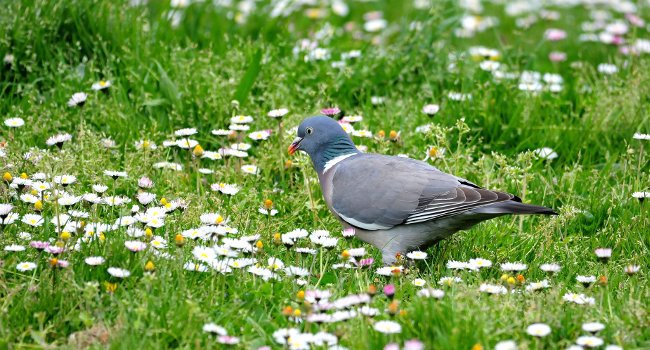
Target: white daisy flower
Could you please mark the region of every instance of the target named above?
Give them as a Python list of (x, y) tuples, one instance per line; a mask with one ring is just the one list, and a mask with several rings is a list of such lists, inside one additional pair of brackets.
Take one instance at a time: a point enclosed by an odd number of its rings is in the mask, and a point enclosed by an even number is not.
[(47, 139), (46, 143), (48, 146), (52, 146), (56, 145), (59, 148), (61, 148), (64, 142), (70, 141), (72, 137), (70, 134), (64, 133), (66, 134), (58, 134)]
[(111, 81), (107, 81), (101, 80), (97, 82), (92, 84), (91, 89), (95, 91), (102, 91), (107, 89), (111, 87), (112, 86)]
[(17, 264), (16, 269), (19, 271), (24, 272), (34, 270), (37, 266), (35, 263), (31, 262), (21, 262)]
[(422, 260), (426, 259), (428, 255), (426, 252), (418, 251), (414, 251), (406, 254), (406, 255), (409, 259), (416, 260)]
[(440, 299), (445, 296), (445, 292), (439, 289), (427, 288), (423, 289), (422, 289), (417, 292), (417, 295), (421, 297), (431, 298)]
[(426, 104), (422, 109), (422, 111), (423, 113), (431, 116), (434, 115), (438, 113), (440, 109), (439, 105), (435, 104)]
[(82, 107), (85, 103), (87, 98), (87, 94), (83, 92), (79, 92), (74, 94), (73, 94), (71, 98), (68, 100), (67, 105), (70, 107), (75, 107), (77, 106)]
[(530, 335), (537, 337), (544, 337), (551, 333), (551, 329), (547, 324), (541, 323), (535, 323), (527, 327), (526, 332)]
[(387, 320), (383, 320), (375, 323), (373, 327), (377, 331), (386, 334), (394, 334), (401, 333), (401, 326), (399, 323), (392, 321)]
[(24, 223), (30, 226), (35, 227), (39, 227), (44, 223), (43, 218), (41, 215), (35, 214), (25, 214), (21, 220)]
[(197, 134), (197, 129), (195, 128), (183, 128), (185, 129), (181, 129), (177, 130), (174, 132), (175, 136), (181, 137), (185, 137)]
[(544, 159), (550, 160), (558, 158), (558, 154), (551, 148), (547, 147), (543, 147), (535, 150), (532, 152), (538, 157)]
[(272, 118), (280, 118), (286, 115), (289, 111), (287, 108), (279, 108), (281, 109), (276, 109), (269, 111), (267, 115)]
[(105, 259), (103, 257), (99, 256), (90, 256), (92, 257), (88, 257), (84, 260), (87, 265), (94, 266), (100, 265), (104, 263), (105, 261)]
[(527, 291), (536, 291), (547, 288), (550, 286), (548, 280), (541, 280), (543, 281), (536, 282), (532, 282), (527, 285), (526, 288)]
[(469, 265), (474, 267), (477, 269), (483, 268), (490, 267), (492, 266), (492, 262), (489, 260), (480, 258), (476, 258), (474, 259), (470, 259), (468, 263)]
[(219, 326), (214, 323), (207, 323), (201, 328), (204, 332), (216, 334), (224, 336), (227, 335), (227, 331), (223, 327)]
[(592, 333), (596, 333), (604, 329), (605, 329), (605, 325), (601, 323), (597, 322), (588, 322), (590, 323), (585, 323), (582, 325), (582, 329), (587, 332)]
[(579, 336), (575, 343), (581, 346), (590, 348), (594, 348), (602, 346), (604, 342), (601, 338), (593, 336)]
[(5, 251), (15, 252), (24, 251), (25, 249), (25, 247), (21, 245), (13, 244), (3, 247)]
[(636, 133), (633, 135), (633, 139), (646, 140), (650, 140), (650, 134)]
[(253, 140), (259, 141), (260, 140), (266, 140), (270, 137), (271, 133), (269, 131), (265, 130), (260, 130), (262, 131), (255, 131), (248, 134), (248, 137), (252, 139)]
[(512, 340), (507, 340), (505, 341), (501, 341), (496, 344), (495, 345), (494, 350), (517, 350), (518, 348), (516, 342)]
[(254, 120), (252, 116), (238, 115), (231, 118), (230, 121), (233, 124), (245, 124), (253, 122), (253, 120)]
[(603, 74), (610, 75), (616, 74), (618, 72), (618, 68), (616, 65), (604, 63), (600, 63), (597, 68), (598, 72)]
[(503, 263), (500, 265), (502, 271), (522, 271), (527, 269), (527, 265), (522, 263), (516, 263), (518, 262), (514, 263)]
[(462, 279), (458, 277), (442, 277), (438, 282), (439, 285), (451, 286), (451, 285), (462, 282)]
[(540, 269), (545, 272), (550, 273), (555, 273), (561, 270), (561, 266), (555, 263), (546, 263), (548, 264), (544, 264), (540, 265)]
[(115, 267), (108, 267), (107, 272), (112, 276), (120, 279), (129, 277), (131, 273), (128, 270)]
[(487, 284), (485, 283), (480, 285), (479, 290), (481, 292), (487, 293), (490, 294), (505, 294), (507, 293), (507, 289), (503, 286), (499, 285)]
[(580, 305), (594, 305), (595, 303), (595, 299), (591, 297), (587, 297), (586, 295), (582, 294), (571, 293), (567, 293), (563, 296), (563, 300), (569, 302), (574, 303)]
[(253, 165), (242, 165), (241, 167), (241, 171), (246, 174), (258, 175), (258, 170), (257, 166)]
[(22, 127), (25, 123), (23, 119), (18, 117), (14, 118), (9, 118), (4, 121), (4, 124), (9, 127), (11, 128), (15, 128)]

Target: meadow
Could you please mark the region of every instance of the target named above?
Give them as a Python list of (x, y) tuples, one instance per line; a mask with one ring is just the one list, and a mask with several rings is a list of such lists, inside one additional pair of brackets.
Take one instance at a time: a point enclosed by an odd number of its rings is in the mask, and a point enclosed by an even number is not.
[[(6, 2), (0, 16), (0, 216), (0, 349), (214, 349), (609, 349), (650, 349), (650, 233), (650, 161), (650, 3), (646, 1), (315, 0), (111, 1), (89, 0), (25, 0)], [(396, 266), (382, 266), (380, 251), (345, 232), (326, 207), (311, 160), (303, 153), (286, 154), (301, 119), (322, 113), (339, 120), (362, 151), (412, 157), (488, 188), (517, 194), (526, 202), (555, 208), (557, 217), (500, 217), (459, 233), (424, 252), (403, 255)]]

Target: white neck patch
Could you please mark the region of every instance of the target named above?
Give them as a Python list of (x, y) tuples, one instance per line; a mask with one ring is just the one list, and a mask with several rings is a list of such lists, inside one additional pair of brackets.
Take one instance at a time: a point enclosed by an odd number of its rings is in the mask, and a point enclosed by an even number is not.
[(357, 155), (357, 153), (350, 153), (348, 154), (342, 155), (334, 158), (325, 163), (323, 173), (325, 173), (335, 165), (343, 160), (352, 156)]

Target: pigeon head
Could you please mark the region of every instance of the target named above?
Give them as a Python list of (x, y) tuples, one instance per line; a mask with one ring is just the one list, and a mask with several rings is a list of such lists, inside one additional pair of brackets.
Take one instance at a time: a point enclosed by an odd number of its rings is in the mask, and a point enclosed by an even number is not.
[(359, 152), (350, 138), (337, 121), (325, 116), (317, 116), (304, 119), (298, 127), (297, 136), (287, 150), (292, 155), (295, 151), (300, 150), (306, 152), (310, 157), (317, 171), (322, 172), (327, 162), (337, 157)]

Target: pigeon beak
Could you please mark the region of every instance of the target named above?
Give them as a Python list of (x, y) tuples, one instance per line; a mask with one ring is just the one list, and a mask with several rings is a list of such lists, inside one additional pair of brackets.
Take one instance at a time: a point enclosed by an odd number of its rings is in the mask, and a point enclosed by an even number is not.
[(299, 146), (301, 142), (303, 139), (299, 137), (296, 137), (288, 148), (288, 153), (291, 155), (295, 153), (295, 151), (299, 149)]

